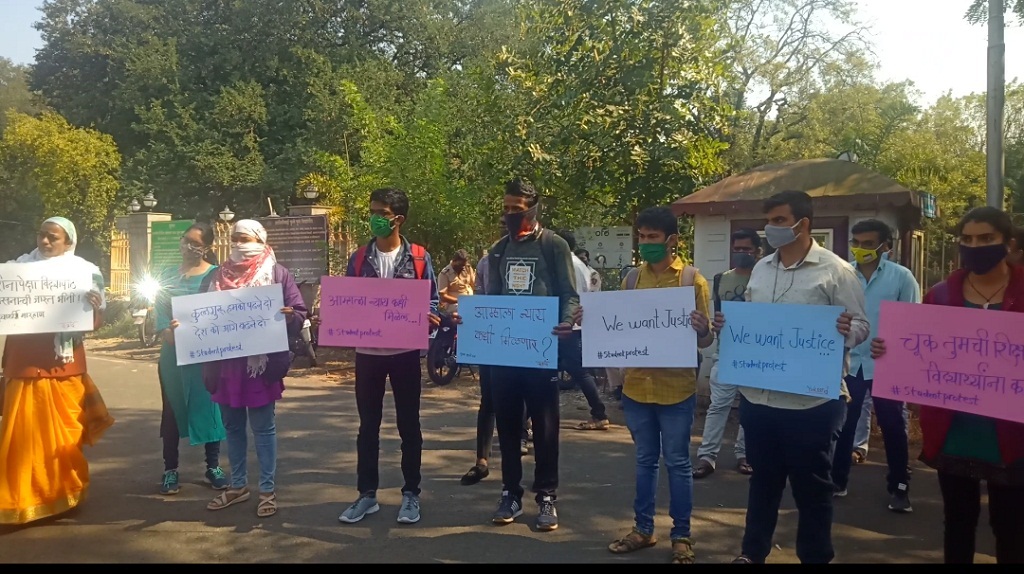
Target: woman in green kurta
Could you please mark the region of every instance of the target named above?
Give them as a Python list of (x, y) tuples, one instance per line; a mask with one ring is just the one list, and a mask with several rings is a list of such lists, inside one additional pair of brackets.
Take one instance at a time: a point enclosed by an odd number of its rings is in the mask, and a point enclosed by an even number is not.
[(161, 489), (163, 495), (173, 495), (179, 493), (178, 458), (179, 439), (188, 438), (192, 446), (204, 444), (207, 470), (204, 478), (216, 491), (228, 488), (228, 480), (219, 465), (220, 443), (226, 436), (219, 407), (212, 399), (203, 382), (201, 364), (177, 366), (171, 315), (171, 297), (205, 292), (207, 284), (217, 267), (215, 256), (211, 250), (214, 238), (213, 228), (203, 223), (195, 223), (181, 237), (182, 263), (178, 269), (165, 269), (160, 275), (161, 290), (156, 303), (156, 327), (163, 340), (158, 369), (163, 401), (161, 428), (165, 469)]

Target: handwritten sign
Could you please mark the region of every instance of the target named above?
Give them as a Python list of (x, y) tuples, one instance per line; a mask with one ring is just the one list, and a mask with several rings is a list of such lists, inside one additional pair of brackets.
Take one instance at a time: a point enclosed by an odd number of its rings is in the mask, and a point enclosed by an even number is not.
[(367, 347), (393, 349), (427, 349), (429, 340), (430, 282), (421, 280), (364, 278), (356, 277), (322, 277), (321, 282), (321, 324), (319, 333), (321, 345), (331, 347)]
[(943, 408), (1024, 423), (1024, 331), (1019, 313), (884, 301), (880, 309), (879, 336), (886, 341), (886, 354), (876, 361), (872, 396)]
[(727, 384), (834, 399), (840, 396), (844, 353), (844, 338), (836, 330), (836, 323), (844, 308), (836, 306), (752, 303), (722, 301), (722, 311), (727, 321), (719, 337), (718, 381)]
[(559, 301), (557, 297), (515, 296), (474, 296), (459, 296), (459, 308), (463, 323), (459, 326), (457, 352), (459, 362), (467, 364), (552, 369), (557, 369), (558, 351), (557, 339), (551, 332), (559, 322)]
[(286, 321), (280, 310), (284, 307), (282, 286), (269, 285), (175, 297), (171, 299), (172, 315), (181, 325), (175, 329), (175, 344), (177, 364), (181, 366), (285, 351), (289, 349)]
[(697, 367), (697, 336), (690, 323), (690, 314), (695, 308), (695, 292), (693, 287), (672, 288), (612, 291), (580, 294), (581, 303), (585, 310), (582, 333), (583, 351), (583, 367)]
[(86, 332), (94, 330), (93, 309), (86, 297), (92, 286), (91, 272), (87, 269), (69, 269), (57, 262), (0, 263), (0, 335), (10, 335), (67, 332)]

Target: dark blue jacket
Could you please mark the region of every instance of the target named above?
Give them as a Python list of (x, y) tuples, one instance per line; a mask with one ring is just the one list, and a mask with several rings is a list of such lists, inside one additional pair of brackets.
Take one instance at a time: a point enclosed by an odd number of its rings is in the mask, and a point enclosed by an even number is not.
[[(402, 243), (395, 267), (394, 278), (399, 279), (416, 279), (414, 263), (410, 250), (410, 245), (404, 236), (400, 238)], [(436, 277), (429, 252), (425, 252), (425, 266), (423, 279), (430, 281), (431, 289), (431, 297), (430, 312), (438, 316), (439, 298)], [(360, 276), (374, 278), (379, 278), (379, 270), (377, 266), (377, 254), (376, 241), (372, 239), (366, 248)], [(358, 250), (350, 254), (346, 276), (355, 276), (355, 261)]]

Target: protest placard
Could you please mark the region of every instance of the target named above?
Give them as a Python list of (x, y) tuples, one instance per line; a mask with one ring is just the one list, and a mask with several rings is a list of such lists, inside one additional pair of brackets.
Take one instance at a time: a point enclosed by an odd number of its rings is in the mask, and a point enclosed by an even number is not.
[(724, 384), (780, 391), (816, 397), (836, 399), (840, 396), (845, 341), (836, 328), (837, 321), (844, 308), (835, 306), (755, 303), (722, 301), (722, 311), (725, 316), (725, 326), (719, 337), (718, 381)]
[(697, 336), (690, 323), (690, 314), (695, 308), (695, 292), (693, 287), (611, 291), (580, 294), (581, 304), (585, 310), (582, 332), (583, 367), (637, 367), (676, 368), (697, 366)]
[(281, 310), (284, 306), (282, 286), (276, 284), (174, 297), (171, 299), (172, 315), (180, 324), (175, 331), (176, 358), (178, 366), (287, 351), (289, 349), (286, 319)]
[(558, 349), (557, 338), (551, 332), (559, 322), (559, 299), (555, 297), (515, 296), (474, 296), (459, 296), (459, 313), (463, 322), (458, 329), (457, 360), (462, 364), (557, 369), (558, 363)]
[(1020, 314), (1000, 311), (882, 301), (880, 310), (879, 335), (886, 343), (886, 355), (876, 360), (872, 396), (943, 408), (1024, 423), (1024, 333)]
[(429, 341), (430, 281), (420, 280), (366, 278), (360, 277), (322, 277), (321, 282), (321, 323), (319, 331), (319, 344), (328, 347), (366, 347), (392, 349), (426, 349)]
[(94, 329), (94, 312), (86, 296), (92, 287), (92, 275), (89, 269), (76, 266), (66, 266), (57, 261), (44, 261), (29, 263), (10, 263), (0, 264), (0, 335), (10, 335), (67, 332), (88, 332)]

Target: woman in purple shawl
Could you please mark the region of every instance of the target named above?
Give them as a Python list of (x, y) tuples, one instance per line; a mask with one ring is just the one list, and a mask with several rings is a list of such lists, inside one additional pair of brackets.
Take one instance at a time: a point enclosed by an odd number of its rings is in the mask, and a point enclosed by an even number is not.
[[(208, 504), (208, 510), (220, 510), (249, 499), (251, 495), (247, 483), (247, 421), (252, 430), (260, 471), (257, 516), (270, 517), (278, 511), (275, 490), (276, 450), (275, 402), (281, 398), (284, 388), (283, 380), (290, 367), (290, 353), (284, 352), (224, 360), (205, 364), (204, 380), (211, 393), (213, 401), (220, 405), (227, 436), (228, 453), (231, 465), (231, 486)], [(229, 260), (218, 268), (210, 286), (211, 291), (236, 289), (274, 284), (282, 284), (285, 307), (281, 311), (286, 317), (290, 338), (299, 332), (308, 312), (291, 272), (277, 263), (272, 249), (266, 244), (267, 234), (262, 225), (252, 220), (239, 220), (234, 226), (231, 237), (232, 246)]]

